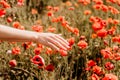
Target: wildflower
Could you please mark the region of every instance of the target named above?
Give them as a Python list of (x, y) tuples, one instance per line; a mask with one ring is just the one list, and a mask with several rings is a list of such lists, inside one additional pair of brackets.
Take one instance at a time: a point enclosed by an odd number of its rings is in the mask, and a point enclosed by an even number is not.
[(90, 10), (86, 10), (85, 9), (84, 14), (87, 15), (91, 14), (91, 11)]
[(84, 36), (80, 36), (80, 40), (85, 40), (86, 37)]
[(66, 1), (65, 5), (66, 3), (66, 6), (72, 6), (72, 3), (70, 1)]
[(98, 75), (100, 75), (102, 72), (102, 68), (96, 65), (97, 66), (93, 66), (93, 72), (97, 74)]
[(6, 1), (2, 0), (1, 2), (0, 0), (0, 5), (1, 3), (3, 7), (7, 9), (11, 7), (10, 6)]
[(101, 30), (103, 27), (100, 23), (96, 22), (92, 24), (92, 29), (95, 31)]
[(7, 12), (3, 9), (0, 9), (0, 17), (4, 17), (6, 13)]
[(10, 60), (9, 63), (10, 66), (13, 67), (17, 66), (17, 64), (16, 60)]
[(38, 47), (34, 49), (34, 53), (37, 55), (39, 55), (41, 52), (42, 51), (41, 48)]
[(92, 32), (92, 36), (91, 34), (92, 39), (96, 38), (97, 36), (97, 34), (93, 33)]
[(120, 61), (120, 54), (118, 53), (114, 53), (116, 54), (112, 54), (114, 55), (114, 59), (117, 61)]
[(45, 70), (50, 71), (52, 72), (55, 68), (53, 64), (50, 64), (46, 66), (45, 69)]
[(32, 8), (31, 13), (33, 14), (37, 14), (38, 13), (37, 9)]
[(91, 67), (95, 66), (96, 64), (96, 62), (92, 60), (89, 60), (87, 63), (88, 66)]
[(55, 12), (59, 11), (59, 7), (53, 7), (53, 9)]
[(43, 26), (37, 25), (33, 25), (32, 27), (32, 31), (33, 30), (37, 32), (42, 32), (43, 30)]
[(73, 28), (73, 33), (77, 36), (79, 36), (79, 29), (77, 28)]
[(31, 47), (30, 46), (27, 42), (25, 42), (21, 45), (23, 46), (25, 50)]
[(97, 10), (100, 10), (101, 9), (101, 5), (97, 4), (93, 5), (93, 8)]
[(103, 4), (103, 1), (101, 0), (94, 0), (92, 1), (96, 3), (94, 4), (100, 4), (98, 5)]
[(69, 10), (74, 10), (75, 8), (74, 7), (70, 7)]
[(47, 14), (47, 16), (52, 17), (53, 16), (53, 12), (51, 11), (50, 10)]
[(102, 5), (101, 7), (102, 11), (107, 12), (108, 12), (108, 7), (106, 5)]
[(16, 22), (12, 22), (14, 23), (12, 24), (14, 28), (19, 28), (20, 27), (20, 23), (18, 21), (14, 21)]
[(59, 50), (61, 56), (67, 56), (68, 53), (66, 53), (68, 52), (62, 49)]
[(45, 64), (44, 60), (40, 55), (36, 55), (30, 60), (35, 64), (36, 64), (40, 66), (44, 66)]
[(48, 11), (49, 10), (53, 10), (53, 7), (51, 6), (47, 6)]
[(106, 62), (105, 64), (105, 68), (108, 70), (110, 70), (114, 69), (114, 65), (110, 62)]
[(91, 1), (89, 0), (78, 0), (78, 3), (83, 3), (81, 4), (86, 5), (90, 4)]
[(99, 80), (99, 78), (96, 74), (92, 74), (91, 79), (94, 80)]
[(71, 46), (75, 43), (75, 39), (76, 38), (72, 37), (68, 39), (69, 45), (70, 46)]
[(97, 36), (102, 38), (105, 37), (106, 37), (107, 33), (108, 32), (104, 29), (102, 29), (97, 32)]
[(19, 47), (16, 47), (12, 48), (12, 53), (13, 55), (17, 55), (20, 54), (21, 50)]
[(120, 21), (116, 19), (114, 19), (113, 21), (113, 25), (114, 23), (115, 25), (119, 24)]
[(52, 54), (53, 52), (53, 50), (52, 49), (47, 47), (46, 50), (46, 54)]
[(53, 32), (52, 33), (56, 31), (56, 28), (52, 27), (51, 27), (47, 28), (48, 33), (49, 32)]
[(110, 58), (111, 54), (112, 54), (110, 50), (104, 49), (103, 49), (100, 51), (104, 58), (105, 59), (106, 59)]
[(17, 5), (19, 6), (23, 6), (24, 4), (24, 0), (17, 0)]
[(11, 17), (8, 17), (7, 20), (8, 23), (11, 23), (13, 21)]
[(88, 44), (88, 43), (83, 40), (80, 40), (77, 45), (79, 45), (77, 46), (81, 49), (83, 49), (87, 48)]
[(101, 80), (118, 80), (118, 77), (115, 75), (111, 73), (109, 74), (105, 74), (105, 77)]
[(111, 35), (115, 34), (116, 28), (116, 26), (114, 26), (110, 28), (107, 32), (107, 34)]

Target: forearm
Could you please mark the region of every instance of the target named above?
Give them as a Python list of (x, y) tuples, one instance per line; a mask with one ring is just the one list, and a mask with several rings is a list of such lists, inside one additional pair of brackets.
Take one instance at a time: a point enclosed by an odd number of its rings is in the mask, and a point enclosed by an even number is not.
[(31, 41), (35, 42), (37, 37), (37, 33), (35, 32), (23, 30), (21, 30), (9, 27), (4, 25), (0, 25), (0, 40), (11, 41), (17, 41), (24, 42)]

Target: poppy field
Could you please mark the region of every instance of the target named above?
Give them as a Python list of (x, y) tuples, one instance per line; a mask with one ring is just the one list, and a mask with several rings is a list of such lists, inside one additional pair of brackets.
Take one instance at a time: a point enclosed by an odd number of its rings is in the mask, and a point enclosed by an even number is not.
[(28, 42), (12, 42), (4, 41), (0, 40), (0, 80), (120, 80), (120, 0), (0, 0), (0, 24), (6, 25), (17, 29), (33, 31), (40, 33), (45, 32), (59, 34), (65, 39), (69, 42), (69, 47), (70, 47), (67, 51), (60, 49), (58, 52), (49, 47), (42, 45), (42, 43)]

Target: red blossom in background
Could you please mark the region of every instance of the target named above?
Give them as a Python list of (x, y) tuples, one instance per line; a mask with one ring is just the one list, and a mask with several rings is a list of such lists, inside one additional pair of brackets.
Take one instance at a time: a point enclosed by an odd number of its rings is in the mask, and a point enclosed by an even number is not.
[(0, 9), (0, 17), (4, 17), (6, 13), (7, 12), (3, 9)]
[(92, 69), (94, 73), (98, 74), (96, 75), (101, 75), (102, 73), (102, 67), (95, 65), (97, 66), (93, 66), (93, 69)]
[(37, 32), (42, 32), (43, 30), (43, 26), (37, 25), (33, 25), (32, 27), (32, 31), (33, 30)]
[(105, 68), (108, 70), (110, 70), (114, 69), (114, 65), (110, 62), (106, 62), (105, 64)]
[(13, 67), (17, 66), (17, 64), (16, 60), (10, 60), (9, 63), (10, 66)]
[(118, 77), (116, 75), (112, 74), (105, 74), (105, 77), (101, 79), (104, 80), (118, 80)]
[(80, 49), (84, 49), (87, 48), (88, 44), (86, 41), (82, 40), (80, 40), (77, 44)]
[(67, 56), (68, 54), (68, 52), (62, 49), (59, 50), (61, 56)]
[(6, 1), (2, 0), (1, 2), (0, 0), (0, 5), (1, 3), (3, 7), (7, 9), (11, 7), (10, 6)]
[(24, 0), (17, 0), (17, 5), (19, 6), (23, 6), (24, 4)]
[(107, 36), (107, 31), (104, 29), (102, 29), (97, 32), (97, 36), (103, 38)]
[(55, 68), (53, 64), (50, 64), (46, 66), (45, 69), (45, 70), (50, 71), (52, 71), (50, 72), (54, 71)]
[(34, 50), (34, 52), (37, 56), (38, 55), (41, 53), (42, 49), (38, 47), (37, 46)]
[(91, 79), (94, 80), (100, 80), (99, 76), (95, 75), (97, 74), (92, 74)]
[(95, 66), (96, 64), (96, 62), (92, 60), (89, 60), (87, 63), (88, 66), (91, 67)]
[(16, 47), (12, 48), (12, 53), (13, 55), (17, 55), (21, 54), (21, 49), (19, 47)]

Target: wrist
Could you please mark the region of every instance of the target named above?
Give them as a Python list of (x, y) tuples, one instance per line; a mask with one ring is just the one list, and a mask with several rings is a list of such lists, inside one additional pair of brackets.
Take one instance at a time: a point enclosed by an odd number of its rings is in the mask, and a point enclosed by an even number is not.
[(34, 42), (38, 43), (38, 33), (36, 32), (32, 32), (32, 36), (31, 34), (32, 38), (31, 36), (31, 41)]

